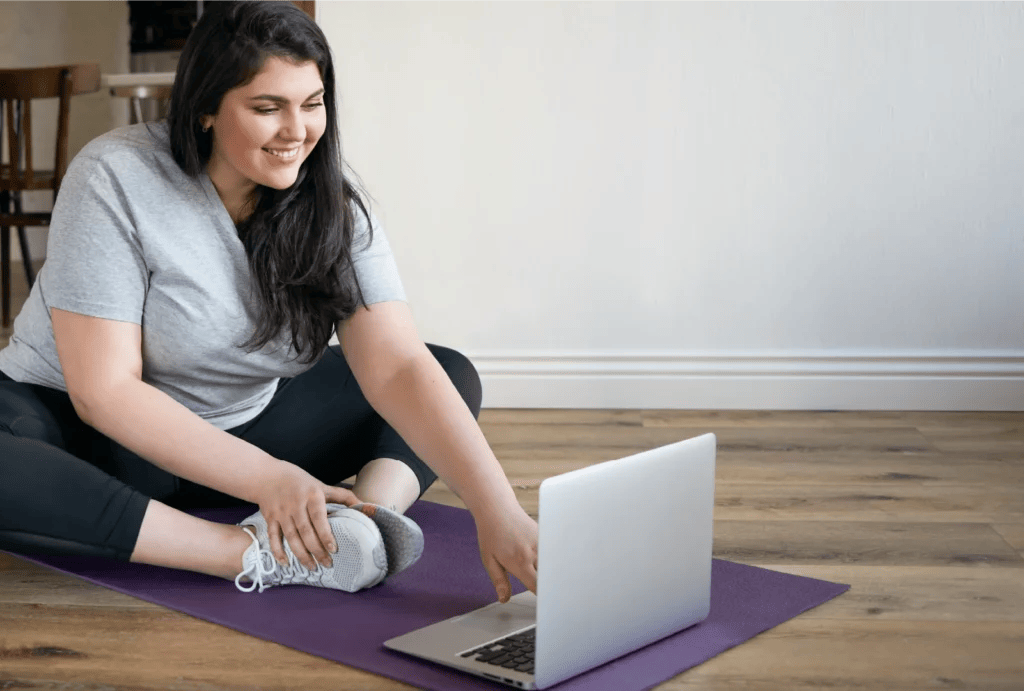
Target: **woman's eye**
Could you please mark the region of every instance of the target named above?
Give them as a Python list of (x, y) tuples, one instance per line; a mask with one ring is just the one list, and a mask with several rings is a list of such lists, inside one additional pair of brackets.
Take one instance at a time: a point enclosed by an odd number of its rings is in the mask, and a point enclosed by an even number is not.
[[(274, 108), (255, 108), (255, 112), (262, 114), (271, 114), (277, 112), (278, 109)], [(308, 104), (302, 107), (308, 110), (312, 110), (316, 108), (324, 105), (321, 101), (320, 103)]]

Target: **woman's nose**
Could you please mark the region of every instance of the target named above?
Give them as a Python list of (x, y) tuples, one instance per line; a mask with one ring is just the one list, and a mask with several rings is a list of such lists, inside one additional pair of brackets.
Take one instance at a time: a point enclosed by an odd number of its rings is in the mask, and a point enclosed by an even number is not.
[(282, 140), (288, 142), (300, 142), (305, 140), (306, 132), (305, 122), (301, 114), (288, 111), (284, 117), (279, 135)]

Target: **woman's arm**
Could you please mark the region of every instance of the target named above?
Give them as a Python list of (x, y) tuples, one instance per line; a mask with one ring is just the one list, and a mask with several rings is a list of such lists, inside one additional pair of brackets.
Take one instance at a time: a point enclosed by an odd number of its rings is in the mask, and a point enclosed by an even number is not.
[[(212, 425), (164, 393), (142, 381), (141, 328), (138, 324), (91, 317), (56, 309), (50, 309), (58, 355), (71, 401), (82, 420), (109, 438), (157, 466), (177, 476), (259, 505), (270, 523), (278, 514), (290, 512), (280, 504), (314, 501), (324, 505), (329, 500), (352, 505), (355, 496), (341, 488), (329, 488), (298, 467), (275, 458), (255, 446)], [(331, 533), (324, 509), (312, 525), (295, 525), (293, 531), (283, 524), (281, 528), (297, 556), (310, 568), (316, 568), (308, 554), (300, 554), (302, 545), (322, 563), (328, 562), (325, 546), (330, 544)], [(288, 563), (278, 538), (274, 556)]]
[(503, 470), (467, 405), (440, 364), (419, 338), (407, 303), (399, 301), (377, 303), (356, 313), (338, 326), (339, 342), (354, 375), (368, 401), (425, 463), (463, 500), (476, 521), (482, 560), (502, 603), (512, 595), (506, 569), (532, 590), (536, 590), (537, 526), (519, 504)]
[(537, 525), (522, 509), (500, 465), (472, 414), (447, 374), (429, 350), (426, 356), (413, 360), (394, 374), (388, 384), (377, 391), (372, 400), (373, 407), (402, 437), (409, 445), (465, 503), (475, 520), (482, 562), (490, 577), (501, 602), (507, 602), (512, 594), (506, 571), (510, 572), (532, 591), (536, 592), (538, 535)]

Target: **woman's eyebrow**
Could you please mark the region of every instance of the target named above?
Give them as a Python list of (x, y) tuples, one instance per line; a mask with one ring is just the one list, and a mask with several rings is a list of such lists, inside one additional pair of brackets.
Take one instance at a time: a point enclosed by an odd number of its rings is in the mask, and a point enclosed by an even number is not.
[[(281, 96), (264, 94), (256, 96), (250, 98), (250, 100), (264, 100), (284, 104), (289, 103), (288, 99)], [(321, 88), (303, 100), (308, 100), (321, 95), (325, 93), (325, 89)]]

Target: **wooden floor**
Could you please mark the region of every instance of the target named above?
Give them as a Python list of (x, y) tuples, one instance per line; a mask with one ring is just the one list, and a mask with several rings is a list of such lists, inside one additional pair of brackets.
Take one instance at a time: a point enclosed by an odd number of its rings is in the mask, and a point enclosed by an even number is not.
[[(484, 410), (480, 424), (527, 510), (536, 515), (538, 483), (545, 477), (711, 431), (719, 436), (714, 552), (716, 557), (853, 585), (846, 593), (656, 687), (663, 690), (784, 691), (800, 689), (919, 691), (942, 689), (1022, 691), (1024, 680), (1024, 413), (888, 413), (514, 410)], [(0, 554), (0, 689), (410, 689), (406, 685), (272, 644), (44, 569)], [(439, 485), (428, 492), (427, 499), (459, 506), (451, 492)]]

